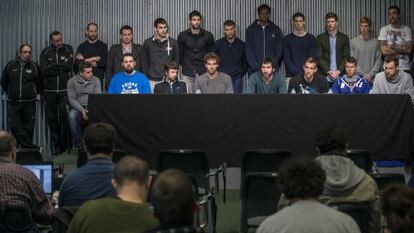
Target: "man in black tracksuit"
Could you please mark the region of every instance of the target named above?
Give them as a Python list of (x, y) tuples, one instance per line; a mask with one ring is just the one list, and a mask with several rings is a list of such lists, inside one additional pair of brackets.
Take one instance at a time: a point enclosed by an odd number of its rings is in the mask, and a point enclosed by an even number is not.
[(41, 80), (40, 69), (37, 64), (30, 60), (32, 49), (31, 45), (27, 44), (21, 44), (18, 59), (10, 60), (3, 72), (1, 83), (2, 88), (8, 96), (9, 118), (9, 124), (11, 132), (15, 137), (20, 148), (37, 148), (37, 146), (33, 144), (33, 137), (36, 114), (36, 95), (40, 92), (41, 86)]
[(178, 78), (178, 71), (179, 67), (177, 63), (175, 61), (171, 61), (164, 65), (164, 75), (165, 73), (163, 80), (155, 85), (154, 89), (154, 93), (159, 94), (186, 94), (187, 90), (186, 83), (182, 81)]
[(71, 46), (63, 43), (62, 40), (62, 33), (55, 31), (50, 35), (51, 45), (41, 51), (40, 60), (40, 66), (44, 79), (44, 86), (43, 91), (46, 108), (46, 114), (50, 130), (53, 143), (52, 154), (58, 154), (64, 151), (67, 145), (66, 130), (64, 130), (67, 126), (67, 112), (66, 107), (68, 103), (67, 92), (67, 83), (71, 76), (72, 76), (71, 71), (73, 64), (73, 50)]

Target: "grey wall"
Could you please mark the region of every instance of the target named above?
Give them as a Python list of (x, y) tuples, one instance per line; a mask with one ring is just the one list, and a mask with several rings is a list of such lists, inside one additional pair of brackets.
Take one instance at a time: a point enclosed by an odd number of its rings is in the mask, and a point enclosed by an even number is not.
[[(272, 11), (271, 20), (281, 27), (284, 34), (288, 34), (291, 29), (291, 15), (298, 11), (303, 12), (307, 18), (307, 31), (315, 35), (321, 33), (324, 29), (324, 15), (330, 11), (336, 12), (340, 18), (340, 30), (348, 34), (351, 38), (356, 36), (358, 32), (358, 21), (361, 16), (368, 16), (372, 18), (374, 34), (377, 35), (381, 26), (387, 24), (387, 6), (395, 4), (401, 7), (402, 23), (414, 27), (414, 18), (412, 14), (414, 10), (414, 1), (410, 0), (272, 0), (149, 0), (0, 0), (0, 66), (4, 67), (9, 60), (16, 56), (17, 50), (21, 43), (27, 42), (33, 45), (33, 60), (37, 61), (42, 48), (48, 45), (48, 36), (51, 31), (58, 30), (63, 33), (64, 42), (72, 45), (74, 49), (85, 40), (84, 34), (85, 26), (88, 22), (96, 22), (99, 26), (101, 39), (110, 46), (119, 40), (118, 29), (125, 24), (130, 24), (134, 29), (134, 41), (142, 44), (144, 40), (152, 35), (153, 28), (152, 24), (154, 19), (158, 17), (166, 18), (170, 26), (170, 35), (176, 38), (179, 32), (188, 27), (188, 13), (194, 9), (200, 10), (204, 17), (204, 28), (212, 32), (217, 39), (222, 36), (222, 23), (227, 19), (233, 19), (238, 25), (238, 36), (244, 39), (245, 29), (256, 17), (256, 7), (262, 3), (270, 4)], [(4, 106), (0, 100), (1, 117), (0, 128), (6, 128)]]

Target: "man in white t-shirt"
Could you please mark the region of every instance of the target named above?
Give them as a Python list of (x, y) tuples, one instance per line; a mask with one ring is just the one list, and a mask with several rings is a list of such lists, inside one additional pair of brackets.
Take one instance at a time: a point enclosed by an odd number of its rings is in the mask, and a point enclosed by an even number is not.
[(411, 65), (410, 55), (412, 51), (412, 34), (411, 29), (407, 26), (401, 24), (400, 15), (400, 11), (399, 7), (395, 6), (390, 6), (388, 9), (388, 16), (390, 24), (385, 26), (381, 28), (380, 33), (378, 38), (380, 45), (382, 55), (386, 56), (390, 56), (394, 55), (398, 56), (399, 60), (399, 65), (400, 69), (410, 73)]

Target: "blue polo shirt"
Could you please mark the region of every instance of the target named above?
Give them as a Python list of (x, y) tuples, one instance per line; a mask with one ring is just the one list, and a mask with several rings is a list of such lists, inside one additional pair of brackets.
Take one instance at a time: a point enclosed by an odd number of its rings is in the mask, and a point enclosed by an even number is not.
[(115, 197), (116, 195), (111, 183), (113, 176), (115, 165), (109, 157), (97, 157), (91, 159), (88, 163), (79, 168), (65, 177), (60, 188), (58, 203), (60, 207), (65, 206), (80, 206), (86, 201), (108, 196)]

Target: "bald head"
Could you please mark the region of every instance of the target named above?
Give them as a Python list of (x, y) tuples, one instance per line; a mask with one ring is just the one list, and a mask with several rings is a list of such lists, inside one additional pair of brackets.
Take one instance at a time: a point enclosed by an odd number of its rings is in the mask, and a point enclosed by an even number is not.
[(0, 130), (0, 155), (1, 157), (5, 157), (10, 159), (15, 160), (16, 148), (16, 141), (14, 137), (9, 133), (3, 130)]

